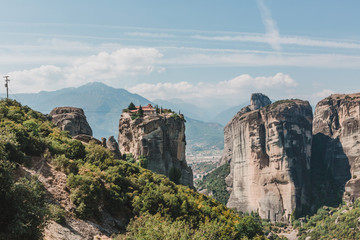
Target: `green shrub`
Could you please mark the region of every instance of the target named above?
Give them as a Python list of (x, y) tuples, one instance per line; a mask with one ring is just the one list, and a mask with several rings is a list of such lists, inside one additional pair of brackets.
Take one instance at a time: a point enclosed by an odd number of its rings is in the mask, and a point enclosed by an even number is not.
[(169, 172), (169, 179), (174, 182), (174, 183), (179, 184), (181, 176), (181, 170), (175, 167), (172, 167)]
[(85, 146), (79, 141), (75, 140), (73, 140), (68, 143), (68, 145), (69, 145), (65, 154), (66, 156), (67, 157), (71, 159), (84, 159), (86, 156)]
[(76, 174), (78, 171), (78, 167), (75, 161), (67, 158), (64, 154), (60, 155), (55, 155), (51, 160), (52, 164), (54, 165), (56, 170), (63, 171), (63, 172), (68, 174), (72, 173)]
[(45, 225), (46, 208), (44, 199), (45, 193), (44, 187), (34, 178), (28, 179), (22, 178), (15, 182), (13, 179), (11, 171), (12, 166), (2, 161), (0, 164), (0, 183), (1, 181), (0, 192), (0, 239), (41, 239), (43, 229)]
[(146, 157), (141, 155), (138, 160), (139, 162), (139, 166), (144, 167), (142, 168), (147, 168), (148, 166), (148, 161)]
[(133, 153), (128, 153), (130, 154), (126, 154), (125, 160), (130, 163), (135, 163), (136, 161), (132, 154)]
[(58, 205), (56, 204), (49, 204), (48, 206), (50, 217), (50, 219), (58, 223), (64, 225), (66, 221), (65, 216), (65, 210)]
[[(77, 205), (76, 212), (77, 215), (82, 218), (88, 218), (97, 217), (98, 213), (98, 208), (102, 200), (102, 195), (103, 187), (102, 182), (99, 177), (94, 174), (89, 172), (79, 175), (75, 175), (71, 173), (68, 177), (67, 182), (67, 186), (72, 189), (70, 196), (71, 200)], [(82, 171), (87, 171), (85, 166)]]
[(198, 184), (198, 188), (207, 189), (213, 193), (213, 197), (217, 200), (226, 205), (229, 197), (230, 195), (227, 190), (227, 186), (225, 182), (225, 178), (230, 174), (230, 164), (224, 164), (213, 171), (204, 177)]

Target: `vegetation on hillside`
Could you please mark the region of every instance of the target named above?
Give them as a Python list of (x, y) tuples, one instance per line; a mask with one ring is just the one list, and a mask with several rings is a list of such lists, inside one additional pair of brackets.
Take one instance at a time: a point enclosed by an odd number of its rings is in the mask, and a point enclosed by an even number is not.
[(227, 163), (219, 167), (204, 177), (202, 181), (199, 182), (198, 187), (200, 189), (206, 189), (211, 192), (212, 192), (214, 198), (225, 205), (226, 205), (227, 202), (229, 197), (229, 194), (226, 188), (227, 188), (225, 181), (225, 178), (229, 175), (230, 171), (230, 164)]
[(191, 151), (201, 151), (209, 149), (223, 149), (224, 145), (224, 139), (223, 126), (219, 124), (215, 123), (207, 123), (189, 118), (186, 118), (187, 122), (186, 127), (186, 131), (187, 141)]
[[(68, 175), (67, 184), (72, 202), (76, 205), (74, 212), (79, 218), (89, 219), (101, 224), (99, 216), (102, 211), (106, 210), (114, 216), (125, 216), (131, 219), (127, 234), (119, 237), (130, 239), (170, 239), (170, 230), (175, 231), (182, 228), (183, 239), (194, 239), (201, 236), (206, 236), (210, 239), (218, 238), (222, 239), (263, 238), (260, 221), (252, 217), (239, 217), (234, 211), (227, 209), (224, 205), (212, 198), (202, 195), (187, 187), (177, 185), (164, 176), (156, 174), (137, 165), (123, 160), (116, 160), (109, 150), (93, 143), (84, 146), (81, 142), (71, 139), (67, 133), (59, 130), (43, 115), (17, 103), (16, 101), (6, 100), (0, 102), (0, 139), (2, 143), (0, 147), (1, 158), (0, 171), (0, 206), (2, 215), (0, 219), (0, 237), (7, 239), (39, 239), (49, 211), (45, 203), (44, 187), (40, 184), (36, 178), (18, 178), (16, 174), (16, 167), (31, 162), (31, 156), (38, 156), (43, 155), (54, 166)], [(50, 211), (55, 212), (59, 222), (63, 221), (63, 214), (60, 209), (52, 206)], [(155, 232), (156, 218), (160, 222), (164, 222), (163, 231)], [(155, 238), (152, 234), (157, 234)]]
[(307, 217), (302, 227), (300, 227), (300, 222), (295, 223), (299, 228), (299, 239), (302, 240), (307, 239), (308, 236), (311, 240), (314, 239), (360, 239), (360, 233), (359, 229), (360, 225), (360, 201), (358, 198), (354, 204), (344, 205), (346, 204), (341, 205), (337, 208), (329, 207), (323, 207), (318, 210), (316, 214), (311, 217)]

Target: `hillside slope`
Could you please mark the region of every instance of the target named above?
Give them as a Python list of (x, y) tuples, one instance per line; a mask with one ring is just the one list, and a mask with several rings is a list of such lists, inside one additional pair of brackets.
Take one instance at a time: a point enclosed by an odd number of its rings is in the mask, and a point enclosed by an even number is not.
[(115, 160), (113, 154), (107, 149), (93, 143), (85, 145), (78, 141), (71, 139), (67, 133), (59, 130), (44, 115), (14, 101), (0, 101), (0, 114), (2, 120), (0, 124), (1, 155), (0, 168), (0, 210), (2, 214), (0, 221), (0, 237), (4, 239), (40, 239), (49, 216), (50, 222), (45, 231), (47, 239), (63, 239), (57, 234), (59, 229), (73, 239), (92, 239), (96, 236), (107, 237), (120, 232), (127, 232), (119, 239), (153, 239), (153, 225), (160, 221), (162, 228), (169, 227), (162, 232), (156, 231), (158, 239), (170, 239), (169, 234), (178, 239), (218, 239), (240, 239), (244, 237), (263, 239), (263, 233), (258, 219), (251, 217), (240, 217), (234, 212), (212, 198), (202, 195), (187, 187), (177, 185), (162, 175), (155, 174), (137, 165), (121, 160)]

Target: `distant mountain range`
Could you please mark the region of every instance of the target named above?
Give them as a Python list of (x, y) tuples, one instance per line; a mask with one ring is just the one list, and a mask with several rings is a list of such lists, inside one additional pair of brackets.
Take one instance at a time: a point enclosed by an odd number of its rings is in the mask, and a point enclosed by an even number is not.
[(25, 94), (15, 94), (14, 98), (24, 104), (43, 113), (49, 113), (53, 108), (61, 106), (69, 106), (83, 108), (90, 126), (92, 127), (93, 133), (96, 138), (107, 137), (112, 135), (117, 136), (118, 128), (118, 123), (122, 110), (128, 106), (131, 101), (136, 105), (144, 105), (152, 102), (137, 94), (133, 94), (123, 89), (116, 89), (101, 83), (95, 82), (93, 83), (89, 83), (77, 88), (66, 88), (56, 91)]
[(223, 149), (223, 126), (217, 123), (209, 123), (197, 120), (193, 118), (201, 118), (204, 114), (201, 109), (191, 104), (184, 102), (179, 99), (173, 99), (169, 101), (161, 100), (151, 101), (137, 94), (131, 93), (124, 89), (117, 89), (98, 82), (94, 82), (75, 88), (66, 88), (55, 91), (44, 91), (37, 93), (29, 93), (15, 94), (9, 97), (16, 99), (24, 105), (28, 106), (43, 113), (49, 113), (53, 108), (61, 106), (67, 106), (78, 107), (84, 109), (87, 119), (93, 131), (93, 135), (97, 138), (112, 136), (118, 137), (118, 125), (122, 109), (126, 108), (131, 101), (136, 105), (157, 104), (166, 108), (170, 108), (177, 112), (179, 111), (185, 115), (186, 119), (186, 135), (188, 143), (188, 147), (191, 148), (196, 145), (196, 148), (214, 148)]
[(229, 122), (240, 109), (248, 105), (248, 103), (245, 103), (232, 107), (226, 109), (217, 114), (213, 119), (212, 117), (212, 122), (216, 122), (221, 124), (224, 126)]

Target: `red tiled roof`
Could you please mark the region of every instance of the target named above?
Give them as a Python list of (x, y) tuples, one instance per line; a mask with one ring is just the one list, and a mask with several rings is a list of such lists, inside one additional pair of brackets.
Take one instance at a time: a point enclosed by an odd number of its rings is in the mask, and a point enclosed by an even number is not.
[[(142, 107), (143, 111), (155, 111), (155, 109), (153, 108), (151, 104), (147, 104), (149, 105)], [(136, 106), (136, 109), (132, 110), (129, 111), (132, 113), (138, 112), (138, 111), (140, 107), (141, 106)]]

